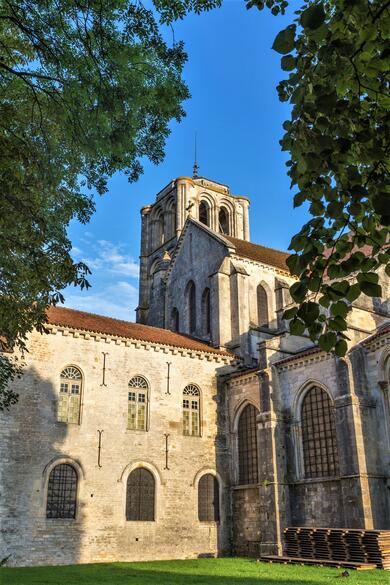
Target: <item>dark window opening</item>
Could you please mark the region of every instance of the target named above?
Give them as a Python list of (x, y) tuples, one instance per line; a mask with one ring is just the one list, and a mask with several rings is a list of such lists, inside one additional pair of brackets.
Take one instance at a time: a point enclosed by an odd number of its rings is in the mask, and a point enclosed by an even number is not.
[(219, 212), (219, 230), (222, 234), (229, 235), (230, 231), (229, 230), (229, 216), (227, 211), (225, 208), (221, 208)]
[(76, 515), (77, 487), (77, 473), (73, 466), (66, 464), (60, 464), (53, 468), (50, 474), (48, 484), (46, 518), (69, 519), (74, 519)]
[(258, 325), (262, 327), (269, 327), (268, 301), (267, 294), (263, 286), (259, 285), (257, 288), (257, 298), (258, 320)]
[(205, 474), (200, 478), (198, 486), (198, 515), (199, 521), (207, 522), (208, 521), (219, 521), (220, 517), (219, 508), (219, 487), (217, 478), (211, 474)]
[(199, 206), (199, 221), (204, 224), (204, 225), (209, 226), (209, 206), (203, 201), (202, 201)]
[(211, 306), (210, 289), (206, 288), (203, 293), (202, 298), (202, 323), (203, 333), (206, 335), (210, 335), (211, 331)]
[(195, 333), (196, 327), (196, 293), (194, 281), (190, 281), (187, 286), (187, 296), (188, 318), (189, 331), (191, 334)]
[(144, 468), (138, 468), (131, 472), (127, 480), (126, 503), (126, 520), (131, 521), (155, 521), (155, 481), (151, 472)]
[(318, 387), (313, 387), (307, 393), (304, 398), (302, 405), (302, 437), (305, 477), (307, 478), (326, 477), (334, 477), (338, 472), (338, 452), (337, 448), (334, 407), (328, 394), (322, 389)]
[(179, 331), (179, 312), (177, 308), (175, 308), (177, 307), (173, 308), (171, 316), (171, 323), (172, 331), (177, 332)]
[(238, 427), (238, 448), (239, 470), (239, 485), (256, 484), (258, 481), (258, 462), (256, 416), (257, 418), (258, 411), (255, 406), (250, 404), (245, 407), (240, 416)]

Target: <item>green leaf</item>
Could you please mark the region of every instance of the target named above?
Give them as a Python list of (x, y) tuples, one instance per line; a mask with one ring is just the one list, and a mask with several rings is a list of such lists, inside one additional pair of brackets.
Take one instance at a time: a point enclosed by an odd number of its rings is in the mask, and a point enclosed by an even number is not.
[(347, 342), (343, 339), (339, 340), (338, 340), (335, 346), (335, 354), (339, 357), (344, 357), (347, 352), (348, 348)]
[(294, 69), (296, 64), (296, 60), (292, 55), (288, 55), (281, 58), (281, 66), (284, 71), (290, 71)]
[(364, 272), (357, 275), (357, 279), (360, 284), (363, 282), (378, 284), (379, 277), (377, 273), (373, 272)]
[(294, 335), (299, 336), (303, 334), (306, 328), (304, 322), (297, 318), (294, 318), (289, 324), (289, 330), (292, 335)]
[(303, 303), (300, 307), (297, 314), (305, 323), (307, 325), (309, 325), (315, 321), (318, 317), (320, 313), (319, 305), (317, 303), (310, 301)]
[(298, 312), (298, 307), (292, 307), (294, 308), (287, 309), (283, 314), (283, 319), (288, 320), (289, 320), (296, 316), (297, 310)]
[(294, 48), (295, 44), (295, 35), (296, 25), (290, 25), (285, 29), (278, 33), (276, 37), (272, 46), (272, 49), (282, 54), (286, 54), (291, 52)]
[(295, 302), (301, 303), (304, 299), (307, 293), (307, 289), (306, 285), (301, 282), (298, 282), (293, 284), (290, 288), (290, 293)]
[(332, 332), (328, 332), (323, 334), (319, 337), (319, 345), (321, 349), (327, 352), (329, 352), (335, 345), (337, 338), (336, 333)]
[(361, 291), (366, 295), (370, 297), (380, 297), (382, 293), (382, 291), (381, 286), (372, 282), (364, 281), (363, 280), (360, 284)]
[(323, 23), (325, 19), (325, 14), (324, 9), (322, 3), (320, 4), (315, 4), (306, 9), (301, 15), (300, 20), (302, 26), (311, 30), (314, 30), (320, 27)]
[(360, 295), (361, 291), (360, 286), (358, 283), (352, 284), (346, 295), (346, 299), (351, 302), (352, 302), (357, 299)]
[(336, 303), (332, 304), (331, 309), (331, 313), (335, 316), (339, 316), (344, 317), (348, 314), (349, 310), (348, 306), (345, 302), (341, 301), (337, 301)]

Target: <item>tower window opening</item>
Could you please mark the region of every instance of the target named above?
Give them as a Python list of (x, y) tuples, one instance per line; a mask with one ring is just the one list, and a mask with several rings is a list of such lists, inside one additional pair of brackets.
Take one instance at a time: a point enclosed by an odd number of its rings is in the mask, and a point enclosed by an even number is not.
[(208, 226), (210, 225), (209, 212), (209, 207), (206, 202), (202, 201), (199, 206), (199, 221), (205, 225)]
[(220, 233), (227, 235), (229, 235), (230, 231), (229, 230), (229, 215), (226, 209), (225, 208), (221, 208), (219, 212), (219, 229)]

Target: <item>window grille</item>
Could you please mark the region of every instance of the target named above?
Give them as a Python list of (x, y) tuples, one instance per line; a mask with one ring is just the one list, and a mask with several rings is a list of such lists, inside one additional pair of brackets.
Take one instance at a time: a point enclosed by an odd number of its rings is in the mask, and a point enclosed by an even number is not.
[(188, 314), (188, 318), (189, 332), (194, 333), (196, 329), (196, 296), (195, 285), (193, 281), (190, 281), (187, 286), (187, 298)]
[(219, 486), (217, 478), (211, 474), (205, 474), (200, 479), (198, 485), (198, 515), (199, 521), (219, 521), (220, 517), (219, 510)]
[(128, 424), (127, 428), (130, 430), (136, 430), (147, 431), (147, 417), (148, 395), (148, 382), (141, 376), (135, 376), (128, 383), (129, 390), (128, 395)]
[(76, 514), (77, 490), (77, 474), (73, 466), (66, 464), (60, 464), (53, 468), (50, 474), (48, 484), (46, 517), (51, 518), (66, 519), (75, 518)]
[(258, 461), (257, 438), (257, 428), (256, 419), (258, 412), (255, 406), (249, 404), (242, 411), (238, 424), (238, 448), (239, 470), (239, 485), (256, 484), (258, 481)]
[(183, 394), (183, 434), (189, 436), (200, 436), (200, 392), (198, 387), (192, 384), (188, 384), (184, 389)]
[(131, 521), (154, 521), (155, 517), (155, 481), (151, 472), (144, 468), (138, 468), (130, 473), (127, 481), (126, 504), (126, 520)]
[(331, 400), (326, 391), (318, 387), (312, 387), (306, 394), (303, 400), (301, 420), (302, 426), (302, 439), (305, 477), (309, 478), (322, 477), (332, 477), (338, 474), (338, 454), (336, 437), (335, 418), (334, 408)]
[(60, 388), (57, 407), (57, 420), (60, 422), (79, 424), (80, 420), (80, 409), (82, 385), (82, 376), (80, 370), (73, 366), (68, 366), (61, 372), (60, 381)]
[(258, 325), (262, 327), (268, 327), (269, 325), (268, 299), (267, 294), (263, 286), (259, 285), (257, 288), (257, 297), (258, 319)]

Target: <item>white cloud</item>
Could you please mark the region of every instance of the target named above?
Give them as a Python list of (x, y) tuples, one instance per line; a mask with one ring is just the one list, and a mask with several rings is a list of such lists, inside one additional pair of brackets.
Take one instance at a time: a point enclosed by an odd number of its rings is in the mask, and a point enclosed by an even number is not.
[(138, 303), (138, 289), (133, 285), (123, 281), (119, 281), (110, 284), (97, 292), (93, 292), (93, 288), (75, 293), (68, 294), (65, 290), (65, 304), (67, 307), (98, 314), (104, 315), (129, 321), (135, 321), (135, 315), (134, 311)]
[(139, 263), (131, 256), (123, 252), (124, 244), (115, 244), (106, 240), (98, 240), (97, 242), (88, 246), (91, 251), (87, 255), (78, 247), (72, 247), (72, 256), (79, 261), (83, 261), (94, 273), (99, 271), (101, 276), (108, 273), (114, 274), (120, 276), (126, 276), (132, 278), (138, 278), (139, 274)]

